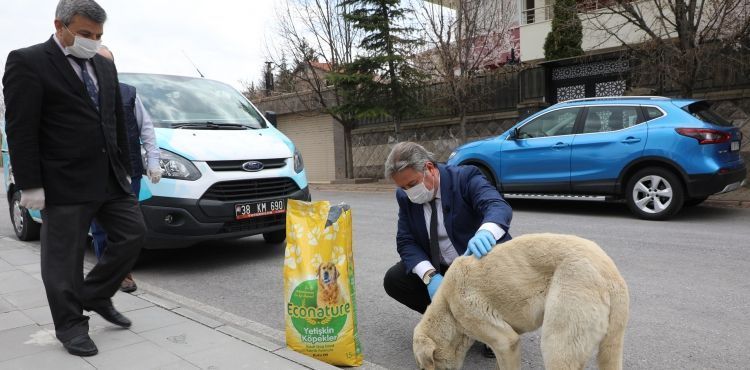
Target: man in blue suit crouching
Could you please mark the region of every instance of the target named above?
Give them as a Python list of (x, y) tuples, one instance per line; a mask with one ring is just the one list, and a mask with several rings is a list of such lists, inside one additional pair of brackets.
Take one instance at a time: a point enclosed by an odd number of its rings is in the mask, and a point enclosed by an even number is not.
[[(399, 302), (423, 314), (441, 283), (443, 276), (455, 258), (461, 255), (472, 255), (480, 259), (497, 244), (511, 239), (509, 229), (512, 216), (512, 209), (499, 193), (476, 167), (438, 165), (432, 154), (417, 143), (403, 142), (394, 146), (385, 163), (385, 177), (393, 180), (398, 187), (396, 195), (399, 206), (399, 214), (397, 236), (397, 251), (402, 259), (387, 271), (384, 278), (384, 287), (387, 294)], [(485, 355), (493, 358), (492, 353), (486, 346)]]

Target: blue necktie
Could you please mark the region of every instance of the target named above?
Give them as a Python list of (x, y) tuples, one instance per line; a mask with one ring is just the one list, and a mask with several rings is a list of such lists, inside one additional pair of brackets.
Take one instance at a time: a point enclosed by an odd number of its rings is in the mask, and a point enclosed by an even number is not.
[(99, 110), (99, 104), (98, 91), (95, 84), (88, 71), (86, 64), (87, 59), (80, 58), (69, 55), (68, 57), (72, 58), (81, 68), (81, 75), (87, 92), (90, 98), (94, 104), (97, 110)]

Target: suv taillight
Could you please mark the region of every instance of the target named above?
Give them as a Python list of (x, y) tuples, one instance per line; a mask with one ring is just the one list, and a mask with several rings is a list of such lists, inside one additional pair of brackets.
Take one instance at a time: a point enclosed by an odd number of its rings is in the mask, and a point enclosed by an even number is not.
[(676, 130), (679, 134), (696, 139), (700, 145), (707, 144), (715, 144), (730, 141), (731, 137), (730, 134), (719, 130), (709, 129), (681, 128), (677, 128)]

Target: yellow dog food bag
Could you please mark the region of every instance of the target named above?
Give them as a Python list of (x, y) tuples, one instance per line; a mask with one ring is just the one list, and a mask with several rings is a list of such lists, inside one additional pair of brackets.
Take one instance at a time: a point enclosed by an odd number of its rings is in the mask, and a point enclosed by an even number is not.
[(363, 359), (361, 346), (357, 336), (357, 328), (352, 245), (352, 232), (351, 209), (345, 204), (332, 206), (326, 201), (308, 202), (289, 200), (287, 206), (286, 228), (287, 234), (284, 267), (286, 342), (291, 349), (333, 365), (342, 366), (361, 366)]

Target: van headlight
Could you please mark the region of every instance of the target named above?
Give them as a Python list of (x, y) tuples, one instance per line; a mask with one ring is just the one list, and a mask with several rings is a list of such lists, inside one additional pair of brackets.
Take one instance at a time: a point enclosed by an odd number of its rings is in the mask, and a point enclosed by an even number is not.
[(161, 153), (160, 155), (159, 164), (162, 170), (162, 177), (165, 178), (194, 181), (201, 177), (201, 173), (193, 163), (187, 159), (169, 151), (160, 148)]
[(294, 169), (296, 173), (300, 173), (304, 168), (304, 165), (302, 157), (300, 152), (296, 149), (295, 148), (294, 157)]

